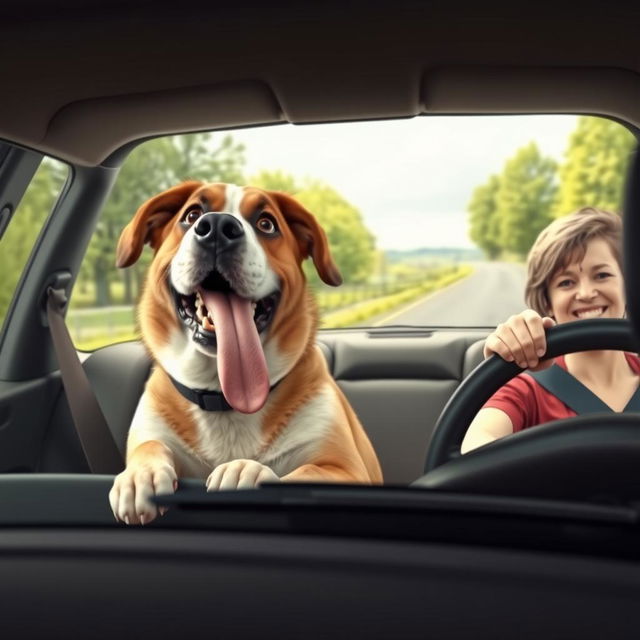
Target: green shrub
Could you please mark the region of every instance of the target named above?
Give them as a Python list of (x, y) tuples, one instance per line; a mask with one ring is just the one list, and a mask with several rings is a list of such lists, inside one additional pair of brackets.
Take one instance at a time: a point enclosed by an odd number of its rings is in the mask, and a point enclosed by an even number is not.
[(472, 271), (472, 267), (464, 265), (440, 277), (439, 279), (416, 286), (398, 293), (370, 300), (343, 310), (324, 315), (321, 321), (321, 328), (342, 328), (361, 324), (371, 318), (428, 294), (444, 288), (469, 275)]

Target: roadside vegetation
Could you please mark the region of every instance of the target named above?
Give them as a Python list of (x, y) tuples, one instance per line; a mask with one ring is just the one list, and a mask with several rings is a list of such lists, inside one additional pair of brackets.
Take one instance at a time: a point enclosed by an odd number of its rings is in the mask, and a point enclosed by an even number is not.
[(435, 271), (434, 278), (426, 278), (420, 283), (416, 283), (395, 293), (374, 297), (345, 309), (335, 311), (324, 314), (321, 319), (321, 328), (344, 328), (352, 326), (366, 325), (370, 320), (437, 291), (441, 290), (466, 277), (473, 272), (471, 265), (449, 266)]
[(583, 207), (592, 206), (621, 214), (625, 179), (629, 162), (636, 145), (635, 137), (620, 124), (606, 119), (582, 116), (570, 137), (564, 155), (564, 162), (558, 164), (552, 158), (543, 157), (534, 141), (519, 149), (505, 162), (502, 172), (490, 176), (486, 182), (475, 189), (468, 205), (470, 237), (489, 260), (523, 260), (536, 237), (553, 219), (573, 212)]

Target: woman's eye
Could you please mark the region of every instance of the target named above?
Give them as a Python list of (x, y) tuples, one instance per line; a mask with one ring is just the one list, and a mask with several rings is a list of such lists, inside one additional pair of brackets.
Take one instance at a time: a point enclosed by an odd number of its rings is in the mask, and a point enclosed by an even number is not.
[(257, 228), (261, 231), (266, 234), (274, 234), (277, 230), (275, 223), (271, 217), (265, 215), (260, 218), (257, 222)]
[(192, 209), (187, 211), (182, 220), (189, 225), (191, 225), (202, 215), (202, 211), (199, 209)]
[(563, 288), (565, 288), (571, 286), (572, 282), (571, 280), (567, 279), (566, 279), (557, 283), (557, 286)]
[(596, 275), (596, 279), (602, 280), (612, 276), (612, 274), (605, 272), (600, 272)]

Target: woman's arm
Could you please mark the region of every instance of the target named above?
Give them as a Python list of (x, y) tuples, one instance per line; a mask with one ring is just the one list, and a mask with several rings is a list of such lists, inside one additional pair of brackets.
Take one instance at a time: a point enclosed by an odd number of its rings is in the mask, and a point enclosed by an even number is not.
[[(528, 309), (510, 318), (487, 337), (484, 347), (485, 359), (495, 354), (510, 362), (515, 361), (522, 369), (529, 368), (534, 371), (546, 369), (552, 364), (554, 360), (540, 360), (540, 356), (546, 351), (546, 339), (545, 330), (556, 323), (551, 317), (542, 317), (535, 311)], [(461, 445), (461, 453), (465, 453), (483, 445), (513, 433), (514, 427), (513, 421), (505, 411), (494, 407), (487, 407), (480, 410), (472, 422)]]
[(478, 447), (513, 433), (513, 425), (511, 420), (505, 412), (499, 409), (489, 407), (480, 410), (472, 422), (465, 436), (461, 446), (461, 453), (464, 454)]

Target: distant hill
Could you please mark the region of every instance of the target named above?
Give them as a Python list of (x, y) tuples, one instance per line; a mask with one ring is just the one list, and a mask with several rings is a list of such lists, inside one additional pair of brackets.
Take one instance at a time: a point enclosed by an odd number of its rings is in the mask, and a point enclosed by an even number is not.
[(482, 260), (484, 256), (481, 250), (473, 248), (440, 247), (442, 248), (422, 248), (405, 251), (389, 250), (385, 252), (388, 262), (391, 264), (399, 262), (419, 262), (435, 260), (458, 261), (469, 261)]

